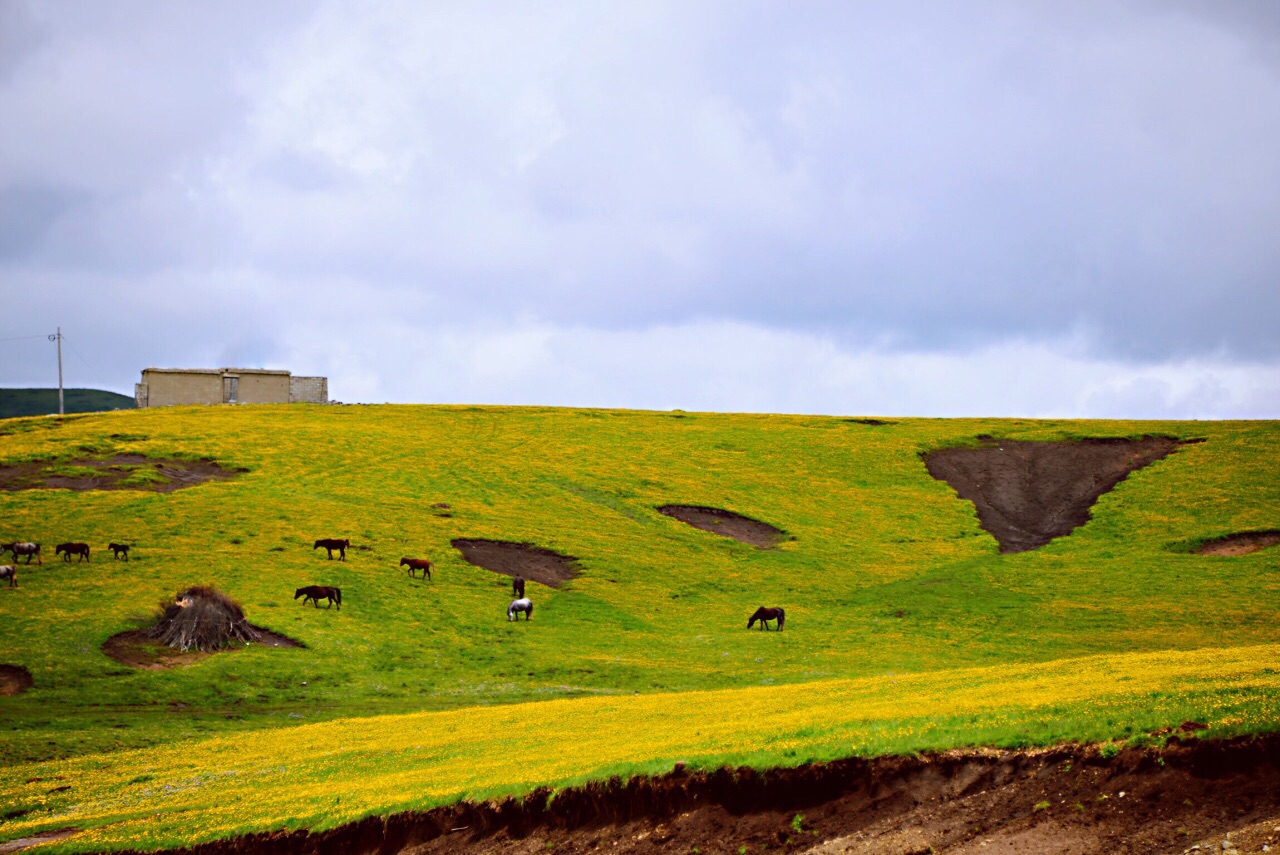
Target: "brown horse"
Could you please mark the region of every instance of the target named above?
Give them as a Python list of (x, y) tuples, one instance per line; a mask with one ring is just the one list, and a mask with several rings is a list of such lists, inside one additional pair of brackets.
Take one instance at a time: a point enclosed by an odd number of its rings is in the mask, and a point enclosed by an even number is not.
[(399, 566), (407, 566), (409, 573), (413, 578), (416, 570), (421, 570), (424, 574), (423, 579), (431, 580), (431, 571), (434, 566), (430, 560), (404, 557), (400, 561)]
[(32, 556), (36, 556), (38, 564), (42, 564), (42, 559), (40, 555), (40, 544), (31, 542), (14, 542), (6, 544), (0, 544), (0, 555), (5, 551), (9, 551), (13, 553), (15, 564), (18, 557), (23, 555), (27, 556), (26, 564), (30, 564)]
[(340, 553), (340, 560), (345, 561), (345, 550), (351, 546), (349, 539), (337, 539), (328, 538), (315, 540), (313, 550), (321, 547), (326, 548), (329, 560), (332, 560), (332, 551), (337, 549)]
[(330, 609), (336, 603), (340, 611), (341, 605), (341, 592), (339, 588), (327, 586), (308, 586), (295, 590), (295, 600), (302, 596), (304, 605), (310, 599), (314, 604), (317, 609), (320, 598), (328, 599)]
[(9, 587), (13, 588), (18, 586), (17, 579), (17, 567), (13, 565), (0, 566), (0, 579), (9, 579)]
[(513, 596), (517, 598), (525, 598), (525, 581), (522, 576), (517, 575), (513, 579), (512, 588)]
[(113, 543), (108, 544), (108, 549), (112, 550), (114, 559), (119, 560), (122, 553), (126, 562), (130, 559), (128, 554), (130, 547), (128, 544)]
[(90, 561), (90, 548), (87, 543), (79, 542), (68, 542), (66, 543), (58, 544), (55, 549), (55, 557), (61, 553), (64, 561), (70, 561), (72, 555), (78, 555), (81, 561)]
[(768, 629), (767, 622), (771, 620), (776, 620), (778, 631), (782, 631), (785, 623), (785, 613), (783, 608), (767, 608), (762, 606), (757, 609), (750, 618), (747, 627), (749, 630), (755, 621), (759, 620), (763, 631)]

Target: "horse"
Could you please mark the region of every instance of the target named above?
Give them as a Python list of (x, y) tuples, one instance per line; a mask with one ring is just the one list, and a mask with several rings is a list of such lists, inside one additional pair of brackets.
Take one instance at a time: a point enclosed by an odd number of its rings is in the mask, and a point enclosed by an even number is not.
[(514, 598), (525, 598), (525, 580), (520, 576), (518, 575), (513, 578), (512, 589)]
[(326, 548), (329, 560), (332, 560), (332, 551), (336, 549), (340, 552), (340, 560), (345, 561), (345, 550), (351, 546), (349, 539), (337, 539), (328, 538), (315, 540), (313, 550), (321, 547)]
[(407, 566), (409, 574), (414, 577), (415, 570), (422, 570), (424, 574), (423, 579), (431, 579), (431, 570), (434, 566), (432, 562), (426, 559), (419, 559), (403, 557), (400, 562), (400, 566)]
[(22, 555), (27, 556), (26, 564), (30, 564), (32, 556), (36, 556), (38, 564), (42, 564), (42, 559), (40, 555), (40, 544), (31, 542), (15, 542), (6, 544), (0, 544), (0, 555), (5, 551), (9, 551), (13, 553), (15, 564), (18, 557)]
[(328, 608), (332, 608), (335, 601), (340, 611), (341, 605), (341, 592), (339, 588), (327, 586), (308, 586), (295, 590), (295, 600), (303, 596), (303, 606), (310, 599), (318, 609), (318, 600), (325, 597), (329, 602)]
[(519, 619), (515, 617), (517, 613), (522, 612), (526, 614), (526, 621), (531, 618), (533, 611), (533, 605), (530, 599), (524, 598), (520, 598), (512, 601), (507, 610), (508, 622)]
[(768, 629), (767, 622), (771, 620), (777, 620), (777, 630), (782, 632), (785, 621), (785, 613), (783, 608), (768, 608), (761, 606), (753, 613), (748, 622), (747, 627), (749, 630), (758, 619), (761, 625), (762, 630)]
[(18, 586), (17, 579), (17, 567), (13, 565), (0, 566), (0, 579), (9, 579), (9, 587), (13, 588)]
[(61, 553), (64, 561), (70, 561), (72, 555), (78, 555), (81, 561), (90, 561), (90, 548), (87, 543), (79, 542), (68, 542), (66, 543), (58, 544), (55, 549), (55, 557)]
[(129, 560), (128, 554), (130, 547), (128, 544), (112, 543), (108, 544), (108, 549), (113, 551), (114, 560), (119, 560), (122, 553), (125, 561)]

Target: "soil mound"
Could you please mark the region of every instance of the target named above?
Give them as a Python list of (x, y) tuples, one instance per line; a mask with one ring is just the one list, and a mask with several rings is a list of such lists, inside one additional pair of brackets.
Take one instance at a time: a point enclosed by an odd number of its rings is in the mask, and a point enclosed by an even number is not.
[(773, 526), (730, 511), (711, 507), (680, 505), (665, 505), (657, 508), (658, 512), (674, 518), (699, 529), (734, 539), (761, 548), (769, 548), (775, 546), (785, 538), (785, 532)]
[(982, 436), (983, 446), (948, 448), (921, 454), (930, 475), (951, 485), (961, 498), (974, 502), (981, 526), (998, 540), (1001, 554), (1032, 550), (1070, 532), (1090, 519), (1090, 510), (1099, 497), (1132, 473), (1168, 455), (1185, 443), (1170, 437), (1149, 436), (1138, 439), (1088, 439), (1071, 442), (1004, 441)]
[(33, 686), (33, 679), (28, 669), (22, 666), (7, 664), (0, 664), (0, 696), (12, 696), (22, 693)]
[[(107, 639), (101, 647), (104, 654), (120, 663), (143, 670), (160, 670), (191, 665), (213, 654), (196, 650), (180, 651), (147, 636), (146, 630), (132, 630), (117, 634)], [(306, 647), (301, 642), (257, 626), (249, 625), (258, 636), (257, 644), (270, 647), (295, 648)]]
[(577, 559), (532, 544), (478, 539), (455, 539), (450, 542), (467, 562), (487, 570), (513, 577), (517, 576), (555, 588), (579, 575), (575, 563)]
[(47, 488), (81, 491), (96, 490), (139, 490), (159, 492), (170, 492), (210, 481), (230, 480), (248, 469), (225, 469), (212, 459), (188, 460), (150, 458), (140, 454), (118, 454), (106, 459), (83, 459), (68, 461), (38, 461), (14, 464), (0, 464), (0, 490), (10, 491)]
[(1229, 535), (1206, 542), (1193, 551), (1197, 554), (1219, 556), (1239, 556), (1259, 551), (1280, 544), (1280, 531), (1270, 530), (1268, 531), (1242, 532)]
[(850, 759), (789, 769), (756, 770), (745, 768), (687, 773), (679, 770), (653, 778), (612, 779), (550, 793), (540, 789), (523, 798), (369, 818), (324, 832), (280, 831), (234, 838), (181, 850), (202, 855), (371, 852), (428, 855), (439, 853), (665, 853), (669, 852), (924, 853), (1034, 852), (1039, 853), (1180, 852), (1197, 843), (1219, 849), (1228, 832), (1241, 851), (1259, 851), (1265, 840), (1280, 840), (1280, 736), (1215, 742), (1173, 739), (1161, 749), (1129, 748), (1106, 760), (1097, 746), (1076, 745), (1025, 751), (968, 750), (915, 756)]

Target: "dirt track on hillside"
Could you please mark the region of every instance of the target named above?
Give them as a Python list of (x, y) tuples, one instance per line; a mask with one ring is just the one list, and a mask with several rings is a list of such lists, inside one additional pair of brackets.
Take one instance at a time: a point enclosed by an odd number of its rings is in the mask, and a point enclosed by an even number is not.
[(1280, 836), (1280, 736), (1205, 742), (1175, 735), (1163, 749), (1127, 749), (1107, 760), (1096, 745), (1027, 751), (968, 750), (921, 756), (860, 759), (761, 772), (744, 769), (609, 781), (565, 790), (548, 802), (546, 790), (499, 803), (471, 804), (365, 820), (323, 833), (270, 833), (223, 841), (182, 851), (204, 855), (283, 855), (287, 853), (380, 853), (404, 855), (486, 855), (500, 853), (761, 853), (934, 853), (938, 855), (1005, 853), (1122, 853), (1183, 852), (1196, 843), (1220, 845), (1229, 834), (1240, 852), (1256, 852)]

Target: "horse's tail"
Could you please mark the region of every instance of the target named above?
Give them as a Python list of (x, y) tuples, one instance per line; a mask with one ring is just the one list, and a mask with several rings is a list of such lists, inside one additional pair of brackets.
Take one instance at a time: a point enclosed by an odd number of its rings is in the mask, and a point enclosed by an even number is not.
[(335, 587), (334, 589), (335, 598), (338, 605), (340, 606), (342, 601), (341, 590)]
[(778, 626), (778, 630), (782, 632), (785, 622), (785, 612), (782, 608), (778, 608), (778, 621), (777, 619)]

